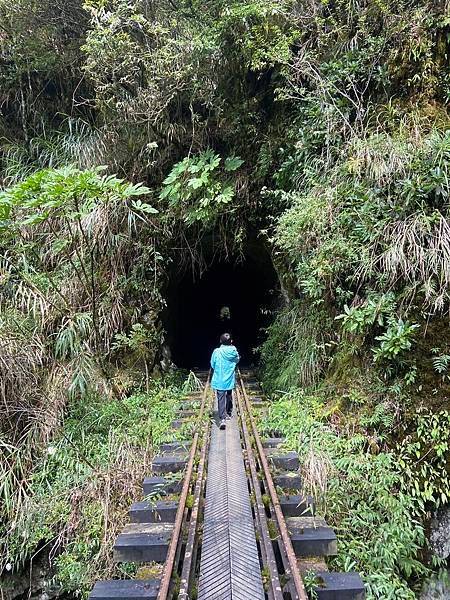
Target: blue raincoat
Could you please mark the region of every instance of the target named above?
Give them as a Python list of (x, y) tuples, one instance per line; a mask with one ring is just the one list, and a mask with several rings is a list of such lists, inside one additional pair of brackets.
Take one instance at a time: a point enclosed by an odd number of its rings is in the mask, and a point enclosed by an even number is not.
[(216, 390), (230, 390), (235, 388), (235, 368), (240, 358), (236, 348), (231, 345), (222, 345), (213, 351), (211, 358), (211, 366), (214, 371), (211, 383), (211, 387)]

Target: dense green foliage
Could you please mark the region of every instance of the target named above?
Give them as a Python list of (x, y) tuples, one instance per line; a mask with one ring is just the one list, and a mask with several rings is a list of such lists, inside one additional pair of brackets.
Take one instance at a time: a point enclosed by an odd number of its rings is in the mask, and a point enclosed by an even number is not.
[[(24, 1), (0, 0), (0, 181), (0, 405), (0, 483), (3, 520), (26, 502), (38, 510), (50, 490), (88, 471), (80, 456), (63, 465), (45, 451), (80, 439), (71, 419), (76, 415), (90, 422), (88, 398), (96, 397), (98, 415), (113, 413), (111, 426), (86, 459), (101, 470), (111, 466), (107, 440), (113, 433), (119, 445), (127, 411), (142, 411), (145, 399), (126, 396), (135, 384), (150, 386), (165, 362), (162, 314), (167, 279), (186, 269), (206, 268), (216, 255), (233, 260), (246, 250), (247, 238), (258, 235), (270, 249), (281, 283), (283, 300), (261, 350), (263, 373), (268, 390), (289, 393), (276, 401), (268, 423), (284, 429), (305, 460), (320, 449), (329, 472), (327, 490), (316, 489), (327, 503), (327, 516), (339, 528), (340, 552), (338, 566), (362, 571), (373, 598), (412, 598), (435, 563), (426, 546), (425, 531), (432, 509), (448, 502), (448, 399), (450, 392), (449, 270), (450, 260), (449, 197), (450, 123), (446, 104), (450, 98), (448, 16), (444, 0), (211, 0), (116, 0)], [(62, 588), (77, 593), (87, 585), (77, 574), (91, 524), (95, 540), (104, 527), (102, 506), (105, 490), (98, 482), (96, 503), (83, 504), (69, 537), (67, 499), (34, 526), (21, 523), (27, 541), (9, 550), (14, 570), (62, 531), (51, 558)]]
[[(415, 599), (420, 590), (422, 577), (432, 568), (444, 563), (435, 558), (428, 567), (423, 563), (422, 550), (426, 544), (425, 519), (427, 503), (438, 504), (447, 501), (450, 490), (450, 479), (446, 471), (446, 454), (448, 454), (450, 434), (450, 413), (446, 411), (434, 416), (427, 410), (418, 419), (415, 430), (397, 446), (379, 448), (380, 438), (394, 432), (394, 419), (387, 406), (380, 405), (378, 410), (362, 410), (358, 418), (347, 416), (327, 403), (319, 390), (313, 395), (292, 392), (276, 399), (261, 427), (268, 432), (277, 431), (286, 436), (288, 447), (297, 450), (300, 454), (306, 490), (318, 500), (318, 510), (335, 529), (338, 537), (338, 554), (331, 564), (341, 570), (356, 570), (362, 573), (368, 587), (368, 597)], [(417, 465), (423, 459), (424, 451), (420, 448), (426, 448), (428, 460), (417, 470)]]
[[(127, 565), (115, 566), (112, 562), (112, 547), (115, 537), (126, 520), (130, 503), (138, 496), (143, 478), (148, 472), (154, 451), (165, 438), (175, 415), (183, 389), (169, 384), (155, 383), (149, 391), (136, 393), (124, 399), (106, 402), (104, 397), (91, 395), (69, 402), (64, 425), (46, 446), (42, 445), (40, 455), (35, 463), (32, 479), (23, 478), (29, 447), (15, 448), (2, 443), (1, 450), (7, 465), (15, 464), (16, 469), (2, 478), (2, 495), (5, 501), (1, 516), (4, 524), (0, 529), (0, 542), (5, 551), (2, 555), (2, 570), (15, 572), (19, 571), (45, 539), (46, 543), (42, 550), (45, 556), (55, 557), (55, 571), (52, 578), (48, 578), (46, 591), (76, 591), (84, 597), (98, 578), (126, 573)], [(16, 580), (13, 576), (4, 580), (4, 591), (13, 590)], [(20, 499), (17, 493), (17, 485), (21, 488)]]

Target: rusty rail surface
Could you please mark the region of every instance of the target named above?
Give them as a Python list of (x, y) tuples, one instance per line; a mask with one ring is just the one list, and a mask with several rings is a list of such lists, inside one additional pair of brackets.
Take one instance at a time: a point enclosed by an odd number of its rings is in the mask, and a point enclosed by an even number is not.
[(270, 496), (278, 527), (289, 564), (290, 572), (298, 600), (308, 600), (308, 596), (303, 582), (299, 572), (295, 554), (282, 511), (270, 471), (268, 463), (252, 413), (250, 404), (241, 373), (238, 371), (239, 381), (246, 410), (258, 452), (258, 458), (264, 472), (264, 475)]
[(236, 397), (241, 419), (242, 432), (247, 455), (247, 459), (249, 466), (253, 491), (255, 495), (256, 510), (256, 515), (263, 544), (264, 558), (270, 574), (270, 580), (272, 596), (273, 600), (283, 600), (283, 596), (282, 587), (280, 583), (277, 565), (274, 551), (269, 533), (267, 522), (267, 518), (263, 501), (257, 473), (255, 459), (248, 430), (246, 423), (246, 412), (242, 403), (241, 396), (238, 388), (236, 388)]
[[(158, 593), (157, 600), (167, 600), (169, 593), (170, 585), (181, 534), (187, 498), (191, 484), (192, 475), (198, 443), (199, 435), (197, 430), (194, 435), (193, 441), (190, 452), (182, 490), (175, 520), (174, 528), (170, 543)], [(203, 391), (202, 400), (198, 421), (201, 422), (204, 413), (209, 386), (209, 375)]]
[[(206, 464), (206, 458), (209, 446), (210, 421), (208, 421), (203, 437), (203, 443), (197, 473), (197, 477), (194, 494), (194, 500), (191, 514), (182, 570), (178, 600), (188, 600), (189, 596), (189, 590), (191, 583), (191, 578), (196, 559), (197, 540), (200, 510), (204, 486), (204, 476)], [(207, 395), (209, 384), (209, 378), (206, 387), (206, 393)]]

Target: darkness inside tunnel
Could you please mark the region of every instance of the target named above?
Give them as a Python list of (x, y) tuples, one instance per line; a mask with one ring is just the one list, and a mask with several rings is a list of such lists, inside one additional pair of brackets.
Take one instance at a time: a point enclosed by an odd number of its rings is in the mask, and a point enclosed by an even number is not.
[(167, 290), (167, 308), (164, 315), (164, 323), (167, 333), (167, 342), (171, 350), (173, 361), (178, 368), (207, 368), (212, 350), (219, 345), (219, 337), (221, 333), (228, 332), (232, 334), (233, 340), (241, 355), (241, 365), (248, 366), (255, 363), (257, 356), (254, 351), (264, 338), (264, 329), (270, 323), (273, 310), (279, 297), (279, 282), (270, 257), (264, 247), (259, 247), (240, 261), (215, 260), (201, 277), (194, 278), (191, 272), (174, 274)]

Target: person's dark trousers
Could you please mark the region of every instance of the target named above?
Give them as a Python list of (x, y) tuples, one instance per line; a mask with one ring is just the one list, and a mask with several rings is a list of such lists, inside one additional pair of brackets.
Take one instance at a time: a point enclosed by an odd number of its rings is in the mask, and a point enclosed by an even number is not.
[(226, 399), (226, 411), (229, 416), (231, 416), (233, 410), (232, 391), (233, 390), (227, 390)]
[(219, 419), (222, 420), (226, 418), (227, 414), (231, 415), (233, 407), (232, 396), (232, 390), (216, 390), (218, 406)]

